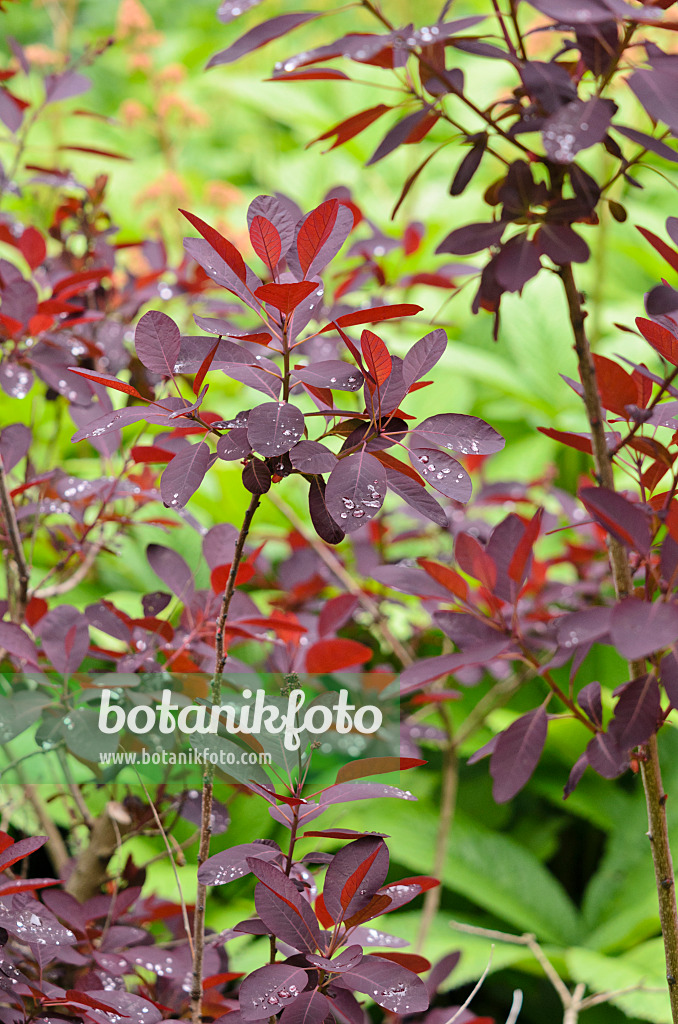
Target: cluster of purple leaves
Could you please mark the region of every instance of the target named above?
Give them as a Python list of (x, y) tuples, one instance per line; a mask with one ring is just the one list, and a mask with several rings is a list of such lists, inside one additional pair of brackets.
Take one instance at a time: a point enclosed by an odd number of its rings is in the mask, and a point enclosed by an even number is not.
[[(448, 116), (445, 101), (451, 97), (462, 101), (477, 123), (479, 114), (485, 122), (484, 130), (464, 132), (459, 123), (459, 103), (454, 104), (454, 125), (469, 148), (452, 178), (450, 195), (461, 196), (484, 161), (491, 159), (496, 146), (507, 170), (485, 194), (485, 201), (496, 211), (491, 220), (455, 228), (438, 246), (437, 252), (465, 256), (490, 248), (491, 256), (482, 273), (472, 309), (498, 313), (502, 294), (521, 291), (544, 265), (559, 267), (588, 260), (589, 247), (572, 225), (597, 223), (599, 206), (611, 182), (599, 183), (578, 161), (579, 154), (599, 145), (618, 162), (612, 181), (620, 177), (633, 186), (641, 187), (629, 172), (646, 151), (676, 163), (678, 153), (662, 139), (678, 134), (678, 123), (672, 100), (678, 75), (678, 57), (643, 39), (645, 63), (636, 63), (626, 81), (653, 123), (663, 122), (667, 130), (659, 137), (625, 124), (614, 101), (603, 96), (622, 53), (637, 62), (641, 50), (637, 33), (638, 26), (662, 27), (661, 5), (633, 6), (621, 0), (535, 0), (530, 5), (551, 20), (553, 28), (565, 33), (565, 40), (548, 60), (529, 58), (526, 49), (529, 33), (521, 39), (510, 20), (494, 10), (483, 16), (446, 20), (450, 2), (445, 2), (435, 23), (416, 29), (413, 24), (395, 25), (382, 12), (378, 33), (354, 32), (278, 61), (272, 76), (275, 81), (347, 80), (351, 77), (334, 66), (337, 60), (395, 70), (408, 68), (414, 82), (397, 106), (382, 103), (355, 114), (324, 132), (320, 139), (335, 137), (334, 145), (343, 144), (392, 111), (398, 117), (367, 162), (372, 165), (405, 144), (417, 144)], [(256, 25), (209, 61), (209, 67), (229, 64), (325, 14), (317, 11), (285, 14)], [(488, 109), (474, 96), (472, 85), (454, 59), (455, 52), (477, 57), (479, 78), (485, 61), (499, 60), (511, 66), (517, 78), (513, 91)], [(407, 179), (396, 210), (418, 176), (442, 147), (432, 150)], [(255, 5), (237, 5), (220, 19), (227, 22)], [(627, 214), (619, 203), (609, 202), (613, 216), (623, 220)], [(519, 159), (505, 161), (506, 145), (519, 150)], [(621, 147), (629, 141), (643, 147), (631, 156)], [(498, 43), (495, 19), (501, 20), (504, 39)], [(634, 35), (632, 52), (626, 49), (628, 30)]]
[[(389, 487), (407, 503), (440, 525), (447, 520), (441, 504), (422, 486), (426, 482), (443, 495), (464, 503), (471, 495), (470, 477), (448, 451), (481, 454), (499, 451), (505, 442), (490, 426), (475, 417), (451, 413), (432, 416), (413, 427), (400, 406), (444, 354), (447, 338), (442, 330), (433, 331), (412, 346), (404, 358), (392, 355), (380, 337), (365, 328), (358, 343), (348, 332), (351, 327), (414, 314), (421, 308), (407, 303), (342, 312), (342, 307), (323, 310), (321, 273), (343, 246), (354, 224), (353, 214), (347, 203), (331, 198), (305, 216), (285, 197), (259, 196), (250, 206), (247, 217), (252, 244), (271, 278), (266, 284), (248, 267), (232, 243), (194, 215), (185, 214), (203, 237), (185, 239), (186, 250), (215, 283), (239, 299), (254, 317), (245, 329), (224, 318), (194, 318), (207, 335), (182, 336), (173, 319), (152, 310), (139, 320), (135, 334), (136, 355), (147, 369), (172, 380), (178, 395), (151, 401), (147, 408), (134, 404), (89, 422), (72, 440), (96, 439), (137, 420), (174, 427), (178, 421), (191, 420), (205, 439), (192, 443), (174, 430), (155, 439), (153, 448), (170, 460), (159, 485), (165, 506), (181, 510), (218, 459), (243, 462), (242, 483), (252, 494), (263, 494), (285, 477), (297, 473), (309, 482), (309, 515), (318, 535), (333, 545), (371, 521), (382, 506)], [(225, 420), (202, 409), (210, 383), (203, 383), (209, 371), (219, 371), (267, 397), (268, 401)], [(102, 372), (71, 368), (76, 375), (143, 399), (137, 389)], [(363, 390), (364, 408), (336, 408), (333, 392), (356, 393)], [(195, 373), (192, 398), (182, 397), (179, 377)], [(307, 412), (290, 400), (291, 396), (307, 394), (316, 408)], [(411, 467), (385, 451), (396, 445), (408, 454)], [(322, 442), (333, 436), (343, 439), (337, 453)], [(319, 420), (324, 424), (316, 440), (309, 437), (310, 425)], [(325, 325), (306, 330), (312, 320)], [(214, 452), (207, 438), (216, 440)], [(347, 350), (351, 363), (341, 357)]]

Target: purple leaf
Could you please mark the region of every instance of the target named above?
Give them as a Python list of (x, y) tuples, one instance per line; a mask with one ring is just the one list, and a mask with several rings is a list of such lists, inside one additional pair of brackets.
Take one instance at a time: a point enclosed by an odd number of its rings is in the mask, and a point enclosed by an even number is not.
[(45, 103), (48, 104), (80, 95), (88, 91), (92, 85), (91, 79), (73, 70), (68, 70), (60, 74), (49, 74), (44, 78), (45, 90)]
[(160, 483), (161, 498), (166, 507), (176, 509), (183, 508), (191, 497), (200, 486), (206, 473), (214, 459), (207, 444), (202, 441), (189, 447), (175, 455), (163, 472)]
[(309, 512), (313, 526), (319, 537), (327, 543), (335, 545), (341, 542), (345, 535), (345, 531), (335, 522), (329, 511), (325, 497), (326, 487), (324, 479), (320, 476), (314, 476), (310, 482), (309, 491)]
[(387, 476), (388, 486), (412, 508), (425, 517), (440, 526), (447, 527), (448, 523), (446, 512), (434, 497), (424, 488), (408, 477), (396, 470), (387, 467)]
[(271, 222), (278, 232), (281, 244), (281, 258), (285, 256), (294, 240), (296, 226), (301, 217), (300, 212), (294, 203), (285, 196), (272, 196), (262, 195), (255, 198), (248, 208), (247, 215), (248, 229), (255, 217), (260, 216), (265, 218)]
[(40, 961), (44, 964), (61, 953), (63, 947), (75, 944), (76, 939), (72, 932), (61, 924), (52, 912), (29, 895), (17, 893), (3, 899), (0, 903), (0, 925), (13, 935), (22, 943), (28, 944), (36, 953), (40, 953)]
[(461, 957), (461, 951), (454, 951), (435, 963), (428, 975), (425, 983), (431, 999), (439, 989), (443, 983), (454, 970), (458, 964)]
[(483, 250), (499, 243), (507, 225), (501, 221), (484, 223), (473, 223), (452, 231), (436, 248), (436, 254), (443, 253), (450, 253), (456, 255), (469, 255)]
[(7, 426), (0, 433), (0, 456), (5, 472), (10, 472), (28, 453), (32, 439), (31, 429), (20, 423), (15, 423)]
[(320, 1024), (328, 1018), (333, 1019), (331, 1014), (332, 1006), (331, 1001), (319, 991), (307, 991), (301, 993), (294, 1002), (285, 1008), (280, 1018), (280, 1024)]
[(468, 474), (458, 462), (446, 453), (442, 452), (437, 449), (416, 447), (410, 450), (410, 457), (413, 465), (426, 481), (437, 490), (449, 497), (461, 502), (466, 502), (470, 499), (472, 492), (472, 483)]
[(644, 148), (665, 159), (674, 163), (678, 162), (678, 152), (670, 147), (660, 140), (635, 129), (626, 126), (616, 125), (611, 126), (618, 132)]
[[(198, 372), (205, 358), (213, 346), (214, 338), (190, 335), (181, 337), (179, 354), (174, 366), (174, 372), (185, 374)], [(248, 364), (252, 362), (252, 354), (233, 341), (222, 338), (219, 343), (216, 353), (210, 367), (211, 370), (222, 370), (227, 369), (234, 363)]]
[(612, 611), (610, 634), (612, 642), (620, 654), (628, 660), (640, 659), (660, 649), (670, 646), (678, 639), (678, 606), (661, 602), (652, 603), (634, 598), (627, 598), (615, 605)]
[(261, 404), (250, 412), (247, 425), (247, 434), (252, 449), (267, 457), (279, 456), (290, 450), (302, 436), (305, 423), (303, 413), (295, 406), (286, 401)]
[(289, 964), (277, 963), (267, 965), (254, 971), (242, 981), (239, 992), (240, 1012), (245, 1020), (260, 1020), (269, 1017), (291, 1003), (305, 988), (307, 981), (306, 971)]
[(660, 679), (671, 704), (674, 708), (678, 707), (678, 660), (675, 653), (671, 652), (663, 658), (660, 663)]
[(188, 255), (199, 264), (216, 284), (227, 289), (238, 297), (251, 308), (258, 311), (261, 303), (252, 295), (257, 288), (261, 286), (261, 279), (246, 264), (246, 285), (235, 273), (204, 238), (185, 237), (183, 241), (184, 248)]
[(238, 531), (233, 525), (226, 523), (218, 523), (205, 534), (202, 547), (203, 555), (211, 571), (218, 566), (227, 564), (233, 561), (234, 550), (238, 535)]
[(381, 783), (354, 782), (347, 782), (328, 787), (319, 796), (320, 804), (324, 806), (358, 800), (382, 798), (397, 798), (411, 801), (417, 799), (411, 792), (389, 785)]
[(582, 611), (570, 613), (560, 617), (556, 621), (557, 638), (560, 645), (567, 648), (573, 648), (605, 637), (609, 631), (612, 611), (611, 607), (597, 606)]
[(600, 775), (604, 778), (610, 779), (615, 778), (622, 774), (628, 767), (628, 757), (627, 752), (620, 748), (614, 735), (607, 733), (598, 733), (588, 744), (585, 753), (588, 764)]
[(627, 546), (645, 555), (649, 555), (651, 540), (650, 526), (647, 517), (641, 509), (622, 496), (604, 487), (580, 489), (579, 496), (589, 513), (610, 533)]
[(257, 25), (242, 36), (228, 48), (217, 53), (211, 58), (206, 66), (209, 68), (233, 62), (271, 41), (279, 38), (301, 25), (313, 19), (320, 17), (324, 12), (317, 12), (310, 11), (281, 15)]
[(37, 624), (35, 630), (42, 642), (42, 646), (54, 669), (64, 676), (78, 669), (86, 655), (89, 647), (89, 624), (87, 618), (72, 605), (60, 605), (47, 613)]
[(327, 507), (333, 519), (347, 533), (353, 532), (371, 520), (382, 506), (387, 487), (387, 481), (385, 469), (379, 461), (365, 452), (358, 452), (341, 460), (332, 471), (329, 477), (325, 496)]
[(541, 265), (536, 245), (525, 233), (512, 238), (502, 246), (500, 253), (496, 256), (493, 262), (495, 277), (500, 287), (506, 291), (520, 293), (527, 282), (539, 273)]
[(224, 23), (229, 23), (244, 13), (258, 5), (263, 0), (222, 0), (217, 12), (217, 16), (220, 21)]
[(601, 141), (607, 133), (611, 119), (617, 108), (612, 101), (595, 97), (587, 100), (575, 100), (562, 107), (548, 118), (542, 129), (542, 139), (547, 156), (556, 163), (570, 164), (578, 152)]
[(445, 330), (437, 329), (424, 336), (411, 347), (405, 356), (403, 362), (403, 379), (408, 388), (431, 370), (444, 355), (447, 345), (447, 336)]
[(233, 428), (226, 434), (220, 437), (217, 442), (216, 451), (218, 457), (223, 460), (228, 461), (232, 461), (239, 460), (248, 456), (251, 452), (251, 446), (246, 428)]
[(422, 421), (416, 428), (416, 433), (428, 441), (463, 454), (485, 454), (496, 453), (504, 448), (505, 440), (497, 431), (480, 418), (462, 414), (436, 414)]
[(429, 115), (430, 111), (428, 107), (424, 107), (408, 115), (396, 124), (385, 136), (371, 157), (367, 162), (366, 166), (370, 166), (382, 159), (403, 144), (425, 118)]
[(73, 443), (90, 438), (98, 438), (120, 428), (139, 421), (149, 419), (149, 410), (143, 407), (134, 406), (106, 413), (96, 419), (92, 420), (76, 432), (71, 439)]
[(364, 379), (360, 370), (342, 360), (328, 360), (314, 363), (307, 367), (292, 371), (293, 378), (314, 386), (329, 388), (333, 390), (356, 391), (362, 387)]
[(87, 1006), (86, 1016), (100, 1024), (117, 1024), (121, 1017), (128, 1024), (158, 1024), (162, 1019), (162, 1014), (152, 1002), (136, 994), (123, 991), (109, 991), (96, 989), (88, 993), (83, 991), (82, 995), (89, 995), (98, 1001), (111, 1007), (110, 1012), (97, 1009)]
[(8, 622), (0, 621), (0, 647), (7, 651), (11, 657), (20, 661), (26, 661), (33, 665), (38, 665), (38, 654), (34, 643), (28, 635), (16, 624)]
[(451, 196), (457, 196), (463, 193), (480, 166), (487, 147), (488, 139), (487, 133), (483, 132), (474, 136), (470, 136), (468, 141), (473, 140), (473, 144), (462, 160), (453, 178), (449, 191)]
[(376, 929), (359, 927), (351, 930), (351, 939), (359, 942), (364, 946), (382, 946), (392, 948), (401, 948), (410, 944), (405, 940)]
[(300, 440), (290, 451), (290, 460), (294, 468), (301, 473), (312, 474), (331, 472), (337, 463), (337, 457), (324, 445), (318, 442), (309, 440)]
[(505, 652), (510, 645), (510, 637), (498, 637), (495, 641), (476, 647), (472, 647), (461, 653), (440, 656), (422, 660), (407, 668), (400, 674), (400, 694), (404, 695), (416, 690), (426, 683), (447, 675), (465, 667), (476, 665), (483, 665)]
[(145, 314), (138, 323), (135, 332), (135, 345), (138, 358), (149, 370), (167, 376), (173, 376), (175, 365), (179, 357), (181, 340), (180, 330), (172, 319), (162, 312), (153, 310)]
[(417, 567), (406, 565), (393, 564), (380, 566), (372, 571), (371, 576), (378, 582), (398, 591), (422, 597), (433, 597), (444, 600), (450, 600), (451, 596), (450, 591), (434, 579), (425, 571)]
[(201, 866), (198, 871), (198, 880), (204, 885), (222, 885), (251, 873), (251, 868), (248, 863), (248, 858), (259, 858), (263, 860), (270, 860), (279, 855), (279, 850), (259, 843), (248, 843), (238, 845), (209, 857)]
[[(320, 942), (320, 933), (318, 923), (310, 904), (302, 898), (293, 883), (287, 879), (295, 893), (286, 892), (283, 896), (278, 894), (262, 883), (258, 884), (255, 889), (255, 906), (258, 915), (272, 934), (298, 951), (315, 952)], [(260, 862), (260, 867), (270, 867), (272, 871), (278, 871), (270, 865)]]
[(532, 775), (541, 755), (546, 740), (548, 720), (545, 708), (540, 707), (521, 716), (499, 735), (490, 762), (490, 773), (493, 779), (493, 797), (497, 803), (503, 803), (513, 798), (525, 785)]
[(675, 75), (670, 72), (646, 69), (641, 69), (635, 71), (626, 81), (650, 117), (656, 121), (662, 121), (669, 126), (674, 134), (678, 131), (678, 112), (673, 101), (676, 80)]
[(661, 719), (661, 707), (659, 687), (654, 674), (647, 674), (631, 681), (622, 687), (614, 712), (614, 716), (608, 728), (608, 734), (615, 739), (620, 749), (627, 750), (646, 743), (657, 729)]
[(428, 1007), (428, 995), (423, 981), (410, 971), (395, 963), (367, 954), (359, 966), (335, 979), (333, 984), (369, 995), (377, 1004), (394, 1013), (403, 1015), (425, 1011)]
[(307, 961), (314, 966), (319, 967), (331, 973), (343, 973), (355, 966), (361, 961), (363, 954), (361, 945), (351, 945), (331, 960), (321, 956), (309, 954), (307, 957)]
[(227, 376), (277, 400), (282, 386), (282, 381), (276, 366), (272, 361), (266, 360), (264, 365), (263, 359), (260, 364), (252, 366), (235, 363), (225, 366), (224, 371)]
[[(558, 22), (570, 25), (586, 25), (609, 21), (611, 10), (611, 4), (602, 0), (530, 0), (531, 5), (539, 11)], [(632, 7), (625, 4), (619, 4), (621, 10), (627, 12), (624, 16), (634, 20), (642, 17), (647, 8)], [(655, 10), (654, 15), (662, 13)]]
[[(89, 604), (84, 612), (90, 625), (125, 643), (129, 643), (131, 636), (131, 628), (104, 603)], [(169, 595), (165, 595), (167, 604), (170, 600)], [(145, 611), (144, 614), (152, 614)]]
[(0, 120), (7, 128), (10, 132), (15, 133), (21, 126), (23, 119), (23, 110), (6, 89), (0, 86)]
[(156, 574), (184, 604), (189, 602), (194, 592), (193, 573), (182, 556), (170, 548), (157, 544), (150, 544), (146, 550), (146, 556), (151, 567)]
[(557, 265), (563, 265), (569, 262), (587, 262), (590, 252), (588, 245), (569, 225), (545, 222), (541, 226), (535, 238), (538, 245), (538, 251), (547, 256)]
[(563, 799), (567, 799), (574, 790), (583, 776), (586, 768), (589, 764), (587, 753), (583, 753), (579, 758), (573, 767), (570, 773), (567, 784), (564, 788)]
[(580, 706), (595, 725), (602, 727), (603, 718), (601, 692), (600, 682), (593, 681), (582, 688), (579, 692), (577, 699)]
[(256, 458), (252, 458), (244, 468), (242, 474), (242, 482), (246, 489), (253, 494), (261, 494), (265, 493), (270, 489), (272, 477), (271, 471), (266, 463)]
[(10, 397), (24, 399), (33, 387), (34, 377), (31, 371), (18, 363), (6, 358), (0, 362), (0, 386)]
[(375, 894), (385, 881), (388, 873), (389, 861), (388, 850), (383, 840), (363, 836), (339, 850), (329, 866), (326, 874), (323, 896), (326, 909), (335, 922), (344, 919), (348, 919), (368, 905)]

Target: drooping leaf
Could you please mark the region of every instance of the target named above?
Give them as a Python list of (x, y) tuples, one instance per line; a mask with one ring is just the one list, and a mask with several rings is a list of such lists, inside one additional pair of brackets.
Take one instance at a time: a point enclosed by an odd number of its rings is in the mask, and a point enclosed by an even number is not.
[(493, 797), (497, 803), (503, 803), (513, 798), (525, 785), (532, 775), (541, 755), (546, 740), (548, 719), (544, 708), (540, 707), (521, 716), (499, 735), (490, 762), (490, 773), (493, 779)]
[(327, 543), (335, 545), (341, 542), (345, 535), (345, 531), (336, 523), (328, 508), (325, 496), (326, 492), (326, 485), (322, 476), (314, 475), (311, 480), (309, 488), (309, 512), (313, 526), (319, 537)]
[(159, 544), (149, 544), (146, 550), (146, 556), (151, 567), (156, 574), (178, 598), (185, 603), (189, 601), (194, 591), (193, 573), (184, 559), (178, 552)]
[(135, 332), (135, 345), (137, 354), (142, 363), (151, 371), (168, 376), (174, 376), (174, 367), (179, 357), (181, 337), (179, 329), (172, 319), (162, 312), (153, 310), (145, 314), (138, 323)]
[(452, 196), (461, 195), (465, 190), (479, 168), (487, 148), (488, 136), (485, 131), (473, 137), (473, 143), (470, 149), (463, 158), (453, 178), (449, 191)]
[(399, 495), (410, 507), (421, 515), (440, 526), (444, 527), (448, 525), (447, 512), (426, 489), (407, 477), (386, 467), (388, 485), (392, 491)]
[(265, 493), (270, 489), (272, 478), (271, 471), (266, 463), (256, 458), (252, 458), (243, 469), (242, 476), (242, 481), (245, 488), (253, 494), (261, 494)]
[(332, 471), (328, 479), (325, 497), (327, 508), (335, 522), (347, 533), (354, 532), (372, 519), (383, 504), (387, 486), (386, 470), (374, 457), (363, 451), (350, 455), (339, 462)]
[(160, 486), (161, 496), (166, 507), (177, 509), (183, 508), (191, 497), (199, 487), (214, 459), (207, 444), (202, 441), (179, 452), (172, 460), (162, 474)]
[(601, 689), (600, 683), (595, 680), (582, 688), (577, 696), (577, 700), (580, 706), (595, 725), (602, 727), (603, 719)]

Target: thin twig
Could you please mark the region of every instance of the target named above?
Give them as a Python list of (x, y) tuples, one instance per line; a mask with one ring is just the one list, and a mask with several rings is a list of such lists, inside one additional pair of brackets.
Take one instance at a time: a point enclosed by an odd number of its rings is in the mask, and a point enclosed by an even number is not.
[(474, 988), (463, 1004), (459, 1007), (455, 1013), (445, 1024), (453, 1024), (462, 1014), (468, 1007), (473, 999), (480, 989), (490, 971), (493, 957), (494, 947), (492, 945), (488, 963)]
[(15, 510), (10, 494), (2, 456), (0, 456), (0, 505), (17, 574), (17, 594), (8, 593), (8, 598), (10, 602), (10, 609), (13, 621), (20, 624), (23, 622), (28, 595), (29, 571), (24, 552), (19, 528)]
[(506, 1021), (506, 1024), (516, 1024), (523, 1002), (523, 994), (521, 990), (514, 990), (511, 1009)]

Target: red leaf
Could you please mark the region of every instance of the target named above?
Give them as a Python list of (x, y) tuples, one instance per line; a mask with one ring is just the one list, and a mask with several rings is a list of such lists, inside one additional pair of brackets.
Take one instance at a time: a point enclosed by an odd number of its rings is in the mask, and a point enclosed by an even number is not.
[(592, 446), (591, 439), (589, 434), (580, 434), (562, 431), (552, 428), (537, 427), (538, 431), (551, 438), (577, 450), (588, 454), (592, 454)]
[(430, 970), (432, 964), (427, 959), (417, 954), (401, 953), (396, 951), (382, 952), (374, 951), (370, 954), (393, 962), (406, 969), (418, 974)]
[[(214, 568), (211, 573), (210, 581), (213, 592), (218, 595), (223, 593), (227, 584), (231, 568), (231, 564), (225, 564)], [(251, 564), (246, 563), (242, 563), (239, 567), (236, 577), (235, 585), (238, 586), (246, 583), (253, 577), (255, 570)]]
[(380, 388), (387, 380), (391, 373), (392, 367), (391, 357), (383, 340), (369, 330), (363, 330), (361, 337), (361, 346), (364, 359), (371, 376)]
[(17, 879), (14, 881), (9, 881), (4, 884), (0, 884), (0, 898), (6, 896), (16, 893), (38, 890), (37, 889), (60, 884), (60, 879), (37, 878), (35, 879)]
[(392, 107), (382, 104), (374, 107), (367, 109), (340, 122), (313, 140), (308, 145), (336, 136), (335, 140), (330, 149), (335, 148), (358, 135)]
[(462, 601), (466, 601), (468, 597), (468, 587), (465, 580), (456, 572), (452, 569), (439, 563), (421, 557), (416, 560), (418, 564), (425, 570), (428, 575), (447, 589)]
[(302, 282), (282, 284), (272, 283), (261, 286), (255, 292), (255, 297), (261, 301), (273, 306), (287, 317), (294, 309), (318, 287), (317, 282)]
[(678, 252), (652, 232), (642, 227), (637, 226), (637, 228), (642, 235), (669, 264), (674, 270), (678, 271)]
[(636, 325), (643, 336), (648, 342), (659, 354), (673, 365), (678, 367), (678, 339), (666, 328), (646, 318), (638, 317), (635, 321)]
[(209, 369), (214, 358), (220, 343), (219, 339), (215, 344), (203, 361), (194, 380), (192, 389), (194, 394), (198, 396), (205, 376)]
[(544, 508), (539, 508), (527, 526), (515, 549), (508, 568), (508, 575), (514, 582), (521, 584), (525, 570), (535, 542), (539, 534)]
[(473, 536), (467, 533), (461, 533), (456, 537), (455, 548), (456, 557), (461, 569), (480, 582), (492, 592), (496, 582), (497, 570), (493, 559)]
[(246, 266), (240, 253), (232, 243), (226, 239), (215, 229), (206, 224), (203, 220), (195, 215), (180, 209), (180, 213), (189, 220), (192, 225), (202, 236), (242, 282), (246, 285)]
[(166, 450), (154, 445), (147, 446), (132, 446), (131, 453), (132, 458), (135, 463), (150, 464), (154, 464), (158, 463), (163, 464), (169, 462), (177, 453)]
[(273, 273), (281, 257), (282, 248), (280, 236), (274, 224), (263, 216), (254, 216), (250, 226), (250, 239), (255, 252)]
[(594, 354), (593, 358), (601, 402), (604, 408), (624, 418), (628, 418), (628, 414), (624, 408), (628, 405), (636, 405), (638, 401), (638, 388), (630, 374), (614, 361), (606, 357)]
[(335, 198), (321, 204), (306, 217), (299, 230), (297, 238), (297, 251), (304, 276), (323, 246), (328, 240), (337, 218), (339, 203)]
[(319, 922), (324, 928), (329, 929), (334, 926), (334, 922), (327, 911), (322, 893), (320, 893), (315, 902), (315, 912)]
[(353, 326), (366, 323), (373, 323), (396, 318), (415, 315), (423, 310), (422, 306), (405, 303), (382, 306), (377, 306), (370, 309), (361, 310), (341, 316), (331, 323), (325, 326), (319, 333), (324, 333), (342, 327)]
[(365, 663), (373, 656), (373, 651), (365, 645), (352, 639), (334, 638), (318, 641), (309, 648), (306, 658), (306, 671), (312, 673), (326, 673)]
[[(83, 271), (65, 277), (59, 280), (53, 287), (53, 295), (64, 301), (70, 297), (79, 294), (85, 290), (85, 286), (91, 284), (98, 282), (105, 277), (109, 276), (111, 272), (110, 268), (100, 268), (95, 270)], [(59, 310), (47, 309), (46, 312), (54, 312)], [(43, 309), (45, 304), (40, 304)]]
[(14, 839), (7, 833), (0, 830), (0, 854), (1, 854), (15, 843)]
[(335, 781), (335, 785), (340, 783), (368, 777), (373, 775), (405, 770), (424, 765), (427, 761), (416, 758), (403, 758), (395, 756), (383, 756), (379, 757), (364, 758), (350, 762), (340, 768)]
[[(47, 841), (47, 836), (35, 836), (20, 840), (4, 847), (2, 854), (0, 854), (0, 872), (3, 872), (20, 860), (28, 856), (43, 846)], [(5, 836), (5, 833), (0, 833), (0, 837)]]
[(125, 383), (110, 375), (103, 373), (86, 370), (74, 367), (68, 367), (69, 371), (105, 386), (143, 400), (143, 397), (132, 385)]
[(60, 145), (57, 147), (59, 151), (71, 151), (84, 153), (124, 161), (131, 161), (131, 157), (108, 150), (97, 148), (74, 145)]
[(46, 245), (42, 235), (38, 230), (32, 227), (26, 227), (16, 243), (18, 248), (24, 256), (31, 269), (34, 270), (43, 262), (46, 256)]
[(131, 619), (128, 624), (131, 627), (139, 627), (163, 637), (168, 643), (171, 642), (174, 636), (174, 630), (170, 623), (165, 620), (152, 616), (145, 616), (137, 619)]

